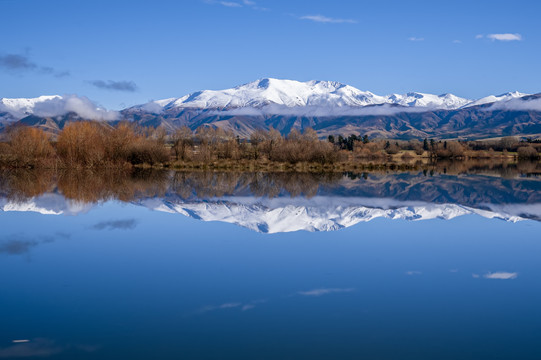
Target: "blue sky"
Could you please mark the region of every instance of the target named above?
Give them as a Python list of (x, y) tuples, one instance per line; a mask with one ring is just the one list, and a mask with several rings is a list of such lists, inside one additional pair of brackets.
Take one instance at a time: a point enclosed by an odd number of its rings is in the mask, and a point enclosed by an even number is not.
[(248, 0), (122, 1), (0, 0), (2, 19), (0, 23), (0, 97), (31, 97), (47, 94), (82, 94), (113, 110), (155, 99), (181, 96), (197, 90), (227, 88), (265, 77), (287, 78), (304, 81), (313, 79), (338, 81), (382, 95), (395, 92), (420, 91), (440, 94), (450, 92), (460, 96), (474, 98), (516, 90), (531, 93), (541, 92), (541, 26), (538, 18), (541, 8), (539, 1), (396, 1)]

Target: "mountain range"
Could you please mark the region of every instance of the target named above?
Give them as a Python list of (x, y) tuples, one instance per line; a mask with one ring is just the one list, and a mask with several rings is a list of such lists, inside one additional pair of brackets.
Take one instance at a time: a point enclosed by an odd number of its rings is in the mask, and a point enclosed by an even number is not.
[(333, 134), (353, 134), (389, 138), (484, 138), (516, 135), (529, 136), (541, 134), (541, 94), (528, 94), (512, 92), (475, 99), (462, 98), (452, 94), (435, 95), (415, 92), (382, 96), (337, 82), (323, 81), (312, 81), (304, 82), (266, 78), (229, 89), (200, 91), (177, 98), (158, 100), (116, 111), (106, 110), (85, 97), (72, 95), (14, 99), (0, 98), (0, 129), (15, 123), (39, 127), (56, 134), (69, 122), (81, 120), (98, 120), (111, 122), (130, 121), (143, 126), (163, 127), (170, 132), (184, 125), (194, 129), (200, 126), (210, 125), (230, 130), (242, 137), (247, 137), (254, 129), (272, 127), (287, 135), (293, 128), (302, 129), (312, 126), (321, 137)]

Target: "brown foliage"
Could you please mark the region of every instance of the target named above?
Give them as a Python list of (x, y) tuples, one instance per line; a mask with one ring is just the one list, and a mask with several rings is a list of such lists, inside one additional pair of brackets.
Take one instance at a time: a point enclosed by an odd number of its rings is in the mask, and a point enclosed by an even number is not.
[(338, 156), (336, 150), (332, 144), (326, 141), (320, 141), (317, 137), (316, 132), (312, 129), (308, 129), (302, 134), (294, 128), (286, 138), (276, 139), (277, 144), (272, 147), (270, 154), (270, 160), (274, 161), (295, 163), (302, 162), (314, 162), (322, 164), (332, 163), (336, 161)]
[(7, 133), (7, 143), (2, 144), (0, 149), (2, 156), (1, 162), (8, 166), (18, 168), (26, 168), (51, 166), (54, 162), (55, 152), (54, 148), (51, 146), (49, 137), (44, 131), (40, 129), (22, 126), (12, 129)]
[(134, 164), (154, 164), (167, 162), (169, 158), (169, 153), (165, 146), (165, 135), (163, 131), (150, 129), (140, 130), (127, 123), (123, 123), (114, 128), (98, 122), (74, 122), (65, 127), (58, 137), (57, 148), (58, 155), (66, 167), (81, 167), (88, 168), (117, 166), (129, 163)]
[(142, 128), (126, 122), (114, 126), (105, 122), (82, 121), (70, 123), (60, 133), (56, 143), (52, 142), (46, 133), (36, 128), (20, 127), (10, 129), (4, 133), (4, 142), (0, 142), (0, 166), (14, 168), (53, 167), (94, 169), (103, 168), (126, 168), (132, 165), (146, 164), (150, 165), (169, 164), (172, 159), (177, 162), (174, 166), (179, 167), (218, 168), (238, 165), (251, 167), (260, 165), (264, 167), (273, 166), (299, 169), (309, 167), (330, 168), (334, 163), (334, 168), (346, 165), (357, 166), (364, 162), (395, 163), (399, 156), (388, 156), (403, 153), (400, 159), (407, 163), (422, 156), (432, 162), (444, 159), (472, 159), (507, 158), (511, 157), (508, 149), (515, 148), (520, 159), (537, 159), (541, 144), (531, 139), (526, 142), (513, 138), (485, 141), (430, 140), (430, 148), (418, 140), (370, 140), (366, 137), (351, 135), (347, 138), (330, 136), (328, 141), (319, 139), (315, 130), (308, 128), (302, 133), (295, 128), (285, 137), (274, 129), (254, 131), (249, 140), (240, 138), (231, 131), (211, 126), (201, 126), (195, 132), (184, 126), (168, 136), (163, 128)]
[(400, 150), (400, 149), (397, 143), (391, 143), (385, 150), (387, 154), (391, 155), (398, 154)]
[(67, 167), (75, 167), (79, 166), (89, 168), (95, 167), (104, 164), (106, 159), (106, 138), (110, 130), (106, 128), (103, 124), (97, 122), (87, 121), (82, 122), (74, 122), (66, 126), (62, 131), (58, 137), (57, 146), (57, 152), (61, 159)]
[(519, 159), (539, 159), (540, 156), (536, 149), (533, 146), (529, 145), (527, 146), (522, 146), (518, 148), (517, 153)]
[(446, 141), (443, 143), (438, 143), (435, 150), (437, 157), (442, 158), (459, 158), (464, 156), (465, 150), (464, 146), (460, 143), (455, 141)]
[(167, 186), (168, 174), (164, 171), (133, 171), (129, 169), (99, 169), (97, 170), (85, 169), (81, 171), (61, 171), (58, 175), (58, 189), (66, 198), (86, 203), (92, 203), (114, 199), (124, 201), (130, 201), (142, 197), (147, 197), (164, 196)]
[(180, 160), (185, 161), (190, 159), (193, 152), (192, 149), (194, 143), (193, 134), (191, 130), (188, 127), (184, 126), (175, 131), (172, 136), (172, 148), (174, 152), (176, 161)]

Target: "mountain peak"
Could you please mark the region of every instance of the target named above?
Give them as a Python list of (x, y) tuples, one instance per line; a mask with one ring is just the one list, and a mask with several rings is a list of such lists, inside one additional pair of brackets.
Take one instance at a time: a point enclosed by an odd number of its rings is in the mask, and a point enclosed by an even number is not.
[(457, 109), (471, 103), (472, 100), (461, 98), (452, 94), (435, 95), (418, 92), (410, 92), (404, 95), (394, 94), (387, 96), (380, 96), (368, 91), (362, 91), (352, 86), (338, 82), (332, 81), (311, 80), (304, 82), (293, 80), (266, 77), (236, 87), (222, 90), (203, 90), (169, 101), (156, 101), (139, 107), (152, 108), (154, 112), (159, 108), (166, 109), (177, 108), (210, 109), (223, 110), (243, 108), (252, 108), (259, 109), (269, 106), (279, 106), (288, 108), (297, 107), (317, 107), (336, 108), (351, 107), (356, 108), (371, 105), (380, 105), (385, 104), (446, 110)]

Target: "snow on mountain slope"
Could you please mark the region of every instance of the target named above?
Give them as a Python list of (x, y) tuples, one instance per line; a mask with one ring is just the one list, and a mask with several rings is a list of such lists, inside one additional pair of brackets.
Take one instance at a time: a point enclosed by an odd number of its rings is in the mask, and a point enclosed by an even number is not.
[(513, 92), (510, 92), (496, 96), (492, 95), (476, 100), (465, 105), (462, 107), (468, 107), (498, 102), (505, 102), (522, 97), (529, 95), (525, 93), (521, 93), (517, 91)]
[[(490, 96), (474, 101), (449, 94), (437, 95), (415, 92), (382, 96), (347, 85), (330, 81), (310, 81), (304, 82), (266, 78), (232, 88), (223, 90), (203, 90), (178, 98), (171, 98), (153, 101), (126, 109), (122, 112), (139, 111), (155, 114), (170, 110), (173, 112), (184, 109), (227, 111), (232, 115), (254, 115), (269, 114), (303, 116), (382, 115), (400, 112), (420, 112), (434, 110), (453, 110), (492, 102), (505, 103), (526, 95), (518, 92), (509, 93), (498, 96)], [(54, 95), (27, 99), (23, 98), (15, 99), (0, 98), (0, 120), (6, 122), (17, 121), (29, 115), (41, 117), (55, 117), (75, 112), (81, 119), (110, 120), (117, 120), (121, 115), (115, 111), (108, 111), (86, 98), (73, 95), (62, 96)]]
[(179, 98), (154, 101), (137, 107), (155, 112), (177, 108), (215, 109), (224, 110), (242, 108), (262, 108), (269, 105), (277, 105), (290, 108), (295, 107), (361, 107), (371, 105), (389, 104), (436, 109), (458, 109), (472, 101), (451, 94), (437, 95), (418, 93), (410, 93), (403, 95), (394, 94), (387, 96), (380, 96), (367, 91), (362, 91), (351, 86), (336, 82), (324, 81), (314, 81), (302, 82), (291, 80), (285, 80), (266, 78), (233, 88), (222, 90), (206, 90), (193, 93)]
[(60, 95), (53, 95), (51, 96), (42, 96), (35, 98), (0, 98), (0, 113), (6, 113), (10, 115), (10, 120), (15, 121), (30, 115), (42, 117), (54, 117), (64, 115), (71, 112), (75, 113), (84, 119), (103, 120), (116, 120), (119, 115), (117, 111), (109, 111), (97, 105), (86, 97), (81, 97), (74, 95), (58, 96)]
[(288, 107), (301, 106), (361, 106), (384, 103), (386, 99), (368, 92), (364, 92), (350, 86), (341, 84), (336, 82), (318, 81), (301, 82), (289, 80), (263, 79), (234, 88), (221, 91), (205, 90), (176, 100), (170, 106), (179, 107), (216, 108), (259, 107), (270, 104), (284, 105)]
[(387, 97), (389, 103), (391, 103), (411, 107), (421, 107), (437, 109), (447, 109), (445, 110), (457, 109), (471, 103), (473, 101), (450, 94), (436, 95), (415, 92), (411, 92), (404, 95), (394, 94)]
[(42, 96), (35, 98), (0, 98), (0, 111), (10, 112), (14, 117), (21, 118), (34, 113), (33, 111), (37, 104), (57, 99), (61, 99), (61, 97), (57, 95), (50, 96)]
[[(169, 196), (165, 198), (149, 198), (138, 201), (133, 204), (158, 211), (180, 214), (204, 221), (217, 221), (235, 224), (258, 232), (273, 233), (300, 231), (331, 231), (349, 227), (378, 218), (397, 219), (412, 221), (435, 219), (452, 219), (459, 216), (475, 214), (488, 218), (495, 218), (513, 222), (529, 218), (541, 220), (541, 204), (506, 204), (502, 205), (486, 204), (483, 209), (456, 204), (436, 204), (417, 201), (401, 201), (390, 198), (377, 198), (326, 196), (316, 196), (311, 198), (297, 197), (260, 198), (248, 196), (235, 196), (207, 199), (183, 200), (175, 196)], [(94, 205), (67, 200), (61, 194), (47, 193), (42, 195), (22, 201), (15, 201), (0, 197), (0, 211), (37, 212), (46, 215), (75, 215), (89, 211)]]
[[(475, 214), (488, 218), (495, 218), (514, 222), (524, 219), (524, 208), (497, 208), (486, 210), (473, 208), (456, 204), (433, 204), (421, 202), (404, 202), (391, 199), (385, 199), (317, 196), (309, 199), (303, 198), (279, 198), (227, 197), (195, 202), (185, 201), (178, 199), (151, 199), (143, 200), (140, 204), (153, 210), (180, 214), (204, 221), (215, 221), (231, 223), (259, 232), (268, 233), (276, 233), (298, 231), (331, 231), (349, 227), (359, 223), (369, 221), (377, 218), (398, 219), (414, 221), (420, 220), (439, 219), (449, 220), (458, 216)], [(532, 209), (534, 218), (541, 216), (541, 209), (539, 205)], [(515, 213), (519, 209), (523, 212)], [(508, 212), (503, 210), (513, 210)]]

